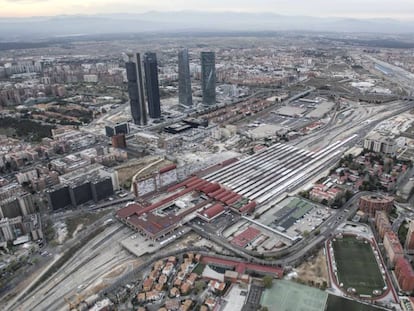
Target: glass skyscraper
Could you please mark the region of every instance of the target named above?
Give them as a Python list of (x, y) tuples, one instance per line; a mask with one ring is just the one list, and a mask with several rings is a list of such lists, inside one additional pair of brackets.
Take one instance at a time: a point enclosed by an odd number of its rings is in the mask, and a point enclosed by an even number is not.
[(215, 60), (215, 52), (201, 52), (201, 74), (202, 94), (203, 98), (202, 101), (203, 105), (210, 106), (216, 104), (216, 83)]
[(148, 52), (144, 54), (144, 58), (143, 63), (144, 63), (145, 81), (146, 91), (148, 104), (149, 114), (151, 118), (161, 118), (160, 99), (159, 85), (158, 74), (158, 70), (156, 54), (152, 52)]
[(134, 123), (138, 125), (147, 125), (147, 117), (146, 113), (145, 100), (143, 88), (143, 83), (141, 66), (140, 53), (130, 54), (128, 62), (126, 62), (126, 69), (128, 84), (128, 92), (130, 100), (131, 113)]
[(187, 107), (192, 107), (192, 94), (191, 83), (189, 63), (189, 58), (188, 49), (185, 49), (178, 52), (178, 75), (179, 83), (178, 87), (179, 93), (179, 101), (180, 105)]

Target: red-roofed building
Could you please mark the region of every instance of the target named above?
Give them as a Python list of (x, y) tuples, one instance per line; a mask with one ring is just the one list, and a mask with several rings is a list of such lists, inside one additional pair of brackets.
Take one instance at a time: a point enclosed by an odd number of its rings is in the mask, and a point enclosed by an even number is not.
[(237, 235), (232, 239), (231, 243), (240, 247), (245, 247), (255, 239), (258, 237), (261, 232), (257, 229), (253, 227), (249, 227), (241, 233)]
[(244, 215), (247, 214), (252, 214), (255, 210), (256, 206), (256, 202), (255, 201), (251, 201), (251, 202), (243, 206), (239, 209), (240, 214)]
[(169, 165), (160, 169), (159, 172), (161, 174), (165, 173), (172, 170), (176, 169), (176, 165), (174, 164), (170, 164), (172, 165)]
[(328, 204), (332, 204), (338, 197), (342, 196), (343, 192), (341, 189), (334, 187), (330, 187), (326, 185), (322, 184), (316, 184), (312, 189), (310, 192), (310, 199), (319, 202), (321, 202), (325, 200)]
[(203, 219), (209, 222), (215, 218), (219, 216), (225, 212), (225, 208), (220, 204), (216, 204), (212, 206), (202, 210), (198, 212), (198, 215)]

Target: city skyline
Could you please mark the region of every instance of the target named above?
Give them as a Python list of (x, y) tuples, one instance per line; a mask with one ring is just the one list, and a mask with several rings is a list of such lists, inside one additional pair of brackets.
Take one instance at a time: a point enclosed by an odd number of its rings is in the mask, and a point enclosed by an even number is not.
[[(324, 0), (309, 1), (303, 0), (287, 1), (283, 0), (279, 1), (259, 0), (252, 5), (250, 1), (245, 0), (237, 1), (232, 0), (218, 1), (190, 1), (186, 0), (172, 1), (161, 0), (155, 3), (148, 1), (137, 1), (128, 0), (114, 1), (110, 0), (106, 1), (89, 0), (85, 1), (76, 0), (70, 1), (44, 0), (22, 0), (18, 1), (0, 0), (0, 17), (19, 17), (42, 16), (70, 15), (77, 14), (87, 15), (117, 13), (142, 13), (150, 11), (176, 11), (189, 10), (215, 12), (223, 12), (228, 11), (257, 13), (262, 12), (276, 13), (284, 15), (302, 15), (320, 17), (373, 18), (391, 18), (401, 20), (413, 20), (412, 13), (414, 9), (414, 2), (407, 0), (399, 0), (392, 3), (385, 0), (374, 1), (370, 0), (358, 1), (354, 0), (350, 1), (340, 0), (335, 2)], [(375, 5), (375, 13), (372, 11)]]
[[(414, 268), (411, 261), (414, 251), (414, 139), (414, 23), (383, 20), (366, 20), (283, 16), (269, 13), (152, 12), (145, 14), (117, 14), (0, 20), (0, 294), (0, 310), (130, 310), (269, 311), (278, 305), (278, 311), (409, 310), (414, 308)], [(295, 280), (289, 280), (291, 269), (297, 271)]]

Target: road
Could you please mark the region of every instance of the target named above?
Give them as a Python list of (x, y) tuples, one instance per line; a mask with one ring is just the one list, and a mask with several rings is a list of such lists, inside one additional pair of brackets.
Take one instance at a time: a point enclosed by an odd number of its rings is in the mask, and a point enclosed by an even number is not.
[[(209, 240), (213, 241), (251, 262), (261, 264), (280, 265), (284, 266), (289, 265), (293, 265), (308, 254), (312, 249), (321, 244), (330, 237), (337, 227), (346, 222), (348, 218), (356, 212), (358, 208), (358, 204), (356, 204), (361, 196), (370, 194), (374, 194), (371, 192), (359, 192), (352, 197), (344, 206), (326, 220), (319, 228), (320, 234), (316, 235), (312, 235), (307, 239), (302, 240), (288, 248), (284, 253), (283, 258), (272, 260), (263, 260), (242, 251), (233, 245), (226, 239), (218, 235), (213, 229), (209, 230), (208, 226), (200, 226), (196, 224), (190, 224), (190, 226), (195, 232)], [(270, 258), (277, 256), (277, 253), (273, 252), (272, 253), (264, 254), (263, 255)]]
[(387, 79), (392, 81), (405, 88), (410, 94), (414, 94), (414, 85), (413, 87), (414, 74), (402, 68), (383, 61), (376, 58), (371, 55), (365, 54), (361, 54), (362, 57), (371, 61), (375, 64), (379, 65), (383, 68), (389, 72), (385, 76)]

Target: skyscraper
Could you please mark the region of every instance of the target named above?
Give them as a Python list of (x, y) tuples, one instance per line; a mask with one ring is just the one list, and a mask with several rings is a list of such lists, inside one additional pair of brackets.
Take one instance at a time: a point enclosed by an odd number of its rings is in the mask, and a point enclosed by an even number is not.
[(156, 54), (151, 52), (144, 53), (144, 62), (145, 82), (147, 98), (148, 102), (149, 114), (151, 118), (160, 118), (161, 116), (160, 101), (160, 97), (158, 75), (158, 70)]
[(191, 83), (189, 63), (189, 58), (188, 49), (185, 49), (178, 52), (178, 68), (179, 90), (179, 103), (184, 106), (188, 107), (192, 107), (192, 94)]
[(130, 100), (131, 113), (134, 123), (138, 125), (147, 125), (147, 119), (145, 103), (143, 85), (141, 66), (140, 53), (128, 55), (129, 59), (126, 63), (126, 68), (128, 84), (128, 92)]
[(202, 101), (204, 105), (208, 106), (216, 104), (216, 84), (215, 61), (215, 52), (201, 52), (201, 75), (202, 93), (203, 97)]

